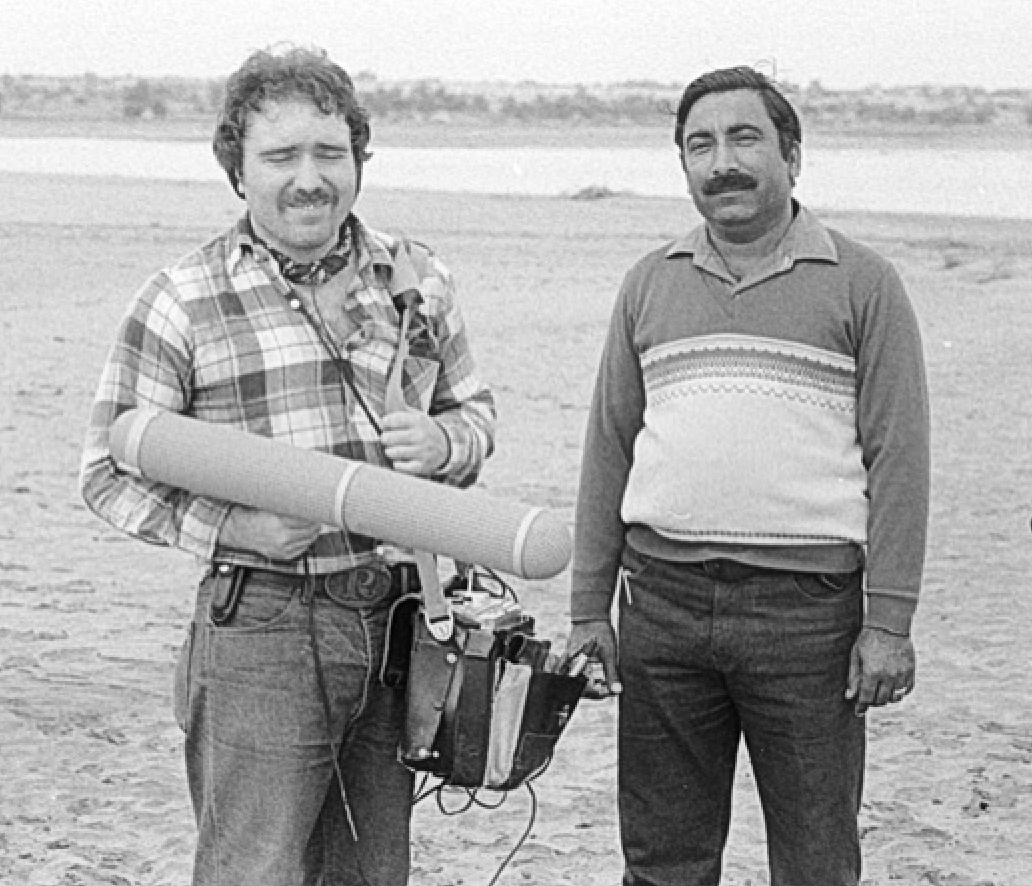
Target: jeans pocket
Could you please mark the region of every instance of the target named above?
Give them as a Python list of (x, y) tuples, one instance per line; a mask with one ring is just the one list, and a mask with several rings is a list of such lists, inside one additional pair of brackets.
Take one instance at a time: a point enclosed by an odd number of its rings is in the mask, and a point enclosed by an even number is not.
[(175, 720), (180, 729), (185, 733), (189, 730), (190, 712), (191, 661), (193, 652), (195, 629), (195, 625), (192, 621), (188, 629), (187, 636), (180, 649), (175, 667), (173, 687), (173, 711)]
[(231, 617), (226, 621), (216, 625), (208, 619), (215, 631), (226, 634), (243, 633), (252, 633), (272, 630), (284, 625), (293, 628), (295, 603), (299, 604), (303, 579), (299, 579), (298, 588), (293, 588), (263, 584), (260, 580), (248, 580), (243, 587), (239, 600)]
[(807, 573), (797, 572), (793, 574), (793, 585), (799, 593), (810, 601), (833, 603), (852, 599), (859, 589), (860, 579), (860, 571), (852, 573)]
[(652, 571), (654, 560), (625, 545), (623, 550), (617, 576), (621, 607), (625, 605), (629, 607), (634, 606), (635, 596), (635, 589), (641, 587), (646, 575)]
[(625, 580), (631, 582), (641, 582), (648, 573), (654, 569), (655, 559), (641, 553), (630, 546), (625, 546), (621, 554), (620, 571)]

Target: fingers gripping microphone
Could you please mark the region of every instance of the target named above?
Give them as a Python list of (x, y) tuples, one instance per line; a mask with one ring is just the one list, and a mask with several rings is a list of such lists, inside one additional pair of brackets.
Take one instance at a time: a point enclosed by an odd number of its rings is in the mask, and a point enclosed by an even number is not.
[(527, 579), (544, 579), (560, 574), (570, 561), (572, 544), (566, 525), (552, 512), (492, 497), (476, 489), (462, 490), (368, 464), (300, 448), (241, 430), (162, 411), (134, 408), (118, 418), (110, 430), (110, 452), (123, 467), (147, 479), (239, 504), (337, 527), (398, 545), (486, 566)]

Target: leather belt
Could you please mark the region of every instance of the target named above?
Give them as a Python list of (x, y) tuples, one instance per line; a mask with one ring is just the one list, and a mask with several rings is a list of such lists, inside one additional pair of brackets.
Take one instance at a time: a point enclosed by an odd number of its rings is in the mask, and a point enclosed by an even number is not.
[[(781, 576), (797, 574), (798, 570), (786, 570), (757, 566), (729, 559), (712, 559), (708, 560), (685, 563), (688, 568), (701, 573), (710, 578), (727, 583), (737, 583), (759, 576)], [(816, 576), (831, 589), (839, 590), (845, 588), (855, 572), (848, 573), (810, 573)]]
[(700, 571), (708, 577), (724, 582), (733, 583), (744, 581), (757, 576), (786, 574), (785, 570), (757, 566), (730, 559), (712, 559), (685, 564), (690, 568)]
[(292, 590), (304, 587), (307, 580), (314, 589), (314, 593), (326, 596), (338, 602), (368, 603), (393, 598), (418, 591), (420, 586), (416, 566), (412, 563), (400, 563), (388, 566), (383, 564), (359, 566), (336, 573), (305, 575), (279, 572), (257, 568), (220, 565), (219, 570), (242, 569), (246, 571), (246, 580), (260, 583), (264, 585)]

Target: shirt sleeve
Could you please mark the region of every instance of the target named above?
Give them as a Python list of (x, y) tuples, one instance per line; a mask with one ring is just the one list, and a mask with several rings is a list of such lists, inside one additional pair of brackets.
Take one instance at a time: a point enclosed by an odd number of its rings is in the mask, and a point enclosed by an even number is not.
[(643, 424), (645, 396), (640, 364), (633, 342), (633, 308), (628, 277), (625, 281), (612, 316), (597, 375), (587, 425), (575, 517), (574, 551), (571, 578), (571, 617), (573, 622), (609, 619), (626, 531), (620, 512), (633, 455), (634, 442)]
[(423, 264), (420, 288), (428, 308), (435, 331), (440, 368), (435, 386), (430, 412), (442, 427), (449, 444), (449, 456), (443, 467), (434, 475), (434, 479), (456, 486), (465, 487), (475, 482), (486, 460), (493, 453), (496, 421), (496, 410), (493, 395), (480, 379), (472, 353), (463, 317), (457, 301), (453, 277), (446, 267), (431, 253)]
[(929, 403), (921, 337), (916, 315), (896, 270), (888, 265), (864, 304), (858, 363), (858, 425), (870, 500), (868, 529), (866, 625), (908, 634), (920, 591), (926, 546), (930, 488), (930, 426)]
[(218, 533), (231, 505), (138, 477), (120, 468), (111, 453), (109, 442), (111, 425), (124, 411), (141, 406), (178, 412), (186, 411), (190, 402), (192, 354), (189, 319), (175, 295), (174, 287), (164, 274), (158, 274), (140, 290), (123, 319), (102, 372), (97, 394), (90, 414), (80, 472), (80, 491), (88, 507), (112, 526), (149, 543), (179, 548), (207, 560), (214, 555)]

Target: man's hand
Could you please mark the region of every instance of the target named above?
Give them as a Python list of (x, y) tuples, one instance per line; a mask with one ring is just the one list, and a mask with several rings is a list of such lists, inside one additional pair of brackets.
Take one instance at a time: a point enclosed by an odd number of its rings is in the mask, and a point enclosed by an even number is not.
[(235, 505), (230, 510), (219, 534), (219, 544), (225, 547), (258, 553), (273, 560), (292, 560), (302, 555), (310, 546), (322, 530), (322, 526), (298, 518), (282, 516), (241, 506)]
[(900, 701), (915, 687), (916, 657), (911, 639), (871, 627), (865, 627), (860, 632), (851, 653), (848, 681), (845, 696), (847, 700), (855, 700), (857, 716), (861, 716), (870, 708)]
[(589, 672), (589, 681), (583, 693), (584, 697), (591, 699), (603, 699), (622, 692), (618, 666), (616, 634), (610, 622), (607, 619), (573, 624), (566, 649), (571, 656), (591, 642), (595, 641), (595, 654), (592, 658), (602, 663), (604, 679), (592, 680)]
[(386, 455), (396, 471), (416, 476), (429, 477), (444, 466), (450, 454), (450, 444), (444, 431), (435, 419), (417, 409), (407, 408), (384, 416), (381, 440)]

